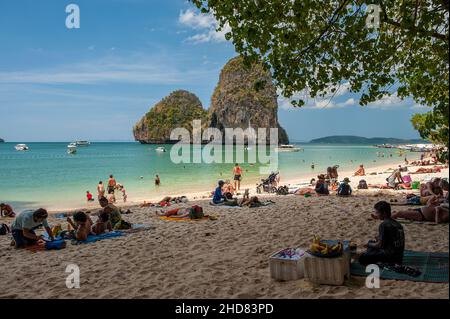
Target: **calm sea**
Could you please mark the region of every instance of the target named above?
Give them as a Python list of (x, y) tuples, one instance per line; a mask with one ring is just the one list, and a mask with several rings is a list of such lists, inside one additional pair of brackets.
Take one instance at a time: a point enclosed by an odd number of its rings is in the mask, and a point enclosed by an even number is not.
[[(21, 152), (14, 149), (15, 143), (1, 143), (0, 148), (0, 202), (12, 203), (17, 211), (29, 208), (44, 207), (48, 209), (78, 207), (86, 206), (85, 195), (88, 189), (96, 198), (96, 186), (101, 179), (105, 184), (110, 174), (114, 175), (119, 183), (123, 184), (128, 192), (129, 200), (160, 197), (166, 195), (210, 189), (214, 189), (218, 179), (232, 179), (233, 164), (206, 163), (196, 164), (174, 164), (170, 158), (171, 145), (165, 145), (167, 153), (159, 153), (155, 149), (161, 145), (143, 145), (136, 143), (93, 143), (87, 147), (79, 147), (76, 155), (67, 154), (67, 143), (28, 143), (29, 151)], [(380, 149), (371, 146), (339, 145), (319, 145), (305, 144), (296, 146), (303, 148), (300, 152), (279, 153), (279, 168), (282, 180), (308, 176), (314, 173), (325, 172), (327, 167), (336, 164), (340, 164), (340, 170), (354, 170), (362, 162), (368, 168), (401, 161), (398, 150)], [(259, 164), (252, 165), (243, 162), (242, 166), (244, 173), (243, 184), (252, 184), (267, 176), (260, 175)], [(154, 186), (155, 173), (161, 177), (161, 187)], [(406, 153), (407, 158), (415, 158), (417, 154)], [(377, 152), (384, 152), (386, 157), (377, 156)], [(310, 167), (312, 163), (316, 164), (314, 170)]]

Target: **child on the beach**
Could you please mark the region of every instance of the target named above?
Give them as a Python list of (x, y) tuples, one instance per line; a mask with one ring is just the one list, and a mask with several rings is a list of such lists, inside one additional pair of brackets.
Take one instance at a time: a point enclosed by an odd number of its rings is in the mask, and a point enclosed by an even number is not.
[(88, 236), (92, 233), (91, 230), (93, 223), (90, 217), (84, 212), (80, 211), (81, 212), (76, 212), (73, 216), (73, 220), (69, 217), (67, 217), (67, 221), (75, 230), (75, 238), (78, 240), (83, 241), (87, 240)]
[(113, 210), (107, 207), (100, 213), (100, 214), (95, 224), (92, 229), (93, 232), (97, 235), (103, 234), (107, 231), (105, 230), (112, 231), (112, 225), (110, 221), (110, 214)]
[(122, 185), (121, 188), (121, 189), (123, 201), (124, 203), (127, 202), (127, 194), (125, 189)]
[(90, 202), (94, 201), (93, 196), (88, 190), (86, 193), (87, 201)]

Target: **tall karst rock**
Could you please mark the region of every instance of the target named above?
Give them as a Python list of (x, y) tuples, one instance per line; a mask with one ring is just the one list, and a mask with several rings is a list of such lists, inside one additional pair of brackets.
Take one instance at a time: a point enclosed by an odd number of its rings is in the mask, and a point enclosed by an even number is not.
[[(269, 135), (269, 128), (278, 128), (278, 138), (280, 144), (288, 144), (289, 140), (286, 131), (279, 125), (277, 112), (278, 108), (276, 89), (272, 81), (271, 75), (269, 71), (265, 70), (261, 64), (253, 63), (250, 68), (245, 66), (242, 57), (235, 57), (228, 62), (221, 71), (219, 82), (212, 96), (209, 110), (210, 126), (220, 129), (225, 137), (224, 128), (240, 128), (245, 129), (250, 126), (256, 130), (259, 128), (267, 128), (267, 135)], [(267, 136), (267, 143), (269, 143), (269, 136)]]
[(154, 106), (151, 109), (135, 126), (133, 131), (135, 139), (143, 144), (157, 144), (174, 143), (178, 141), (170, 140), (170, 134), (173, 129), (178, 128), (185, 128), (192, 132), (192, 120), (201, 120), (203, 124), (208, 122), (208, 112), (204, 110), (200, 101), (196, 95), (184, 90), (178, 90), (173, 92), (168, 96), (164, 98)]

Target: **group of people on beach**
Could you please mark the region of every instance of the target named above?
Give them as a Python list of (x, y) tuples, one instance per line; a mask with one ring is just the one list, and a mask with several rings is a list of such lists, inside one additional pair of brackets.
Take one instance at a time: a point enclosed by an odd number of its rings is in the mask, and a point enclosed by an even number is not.
[[(45, 241), (53, 241), (58, 237), (65, 239), (74, 239), (80, 241), (86, 241), (90, 235), (99, 235), (109, 231), (131, 228), (131, 224), (123, 220), (121, 210), (107, 200), (106, 196), (99, 199), (101, 209), (96, 215), (98, 219), (94, 222), (91, 217), (91, 213), (87, 211), (81, 211), (75, 212), (72, 216), (68, 216), (66, 220), (69, 226), (67, 231), (63, 231), (60, 224), (56, 225), (52, 230), (47, 221), (49, 215), (46, 209), (40, 208), (36, 210), (28, 210), (17, 214), (11, 224), (10, 230), (13, 238), (11, 245), (17, 248), (23, 248), (35, 245), (45, 239)], [(36, 230), (43, 226), (49, 238), (36, 234)]]
[[(99, 181), (99, 183), (97, 187), (97, 196), (99, 200), (102, 198), (107, 196), (107, 198), (110, 203), (114, 203), (116, 202), (116, 198), (115, 194), (116, 192), (120, 192), (122, 194), (122, 198), (124, 203), (128, 201), (127, 200), (128, 196), (125, 188), (122, 184), (118, 183), (117, 182), (113, 175), (110, 175), (108, 180), (107, 189), (106, 191), (104, 186), (103, 181)], [(86, 195), (88, 203), (94, 201), (92, 194), (88, 191), (87, 191)], [(107, 194), (106, 196), (106, 192), (107, 190)]]

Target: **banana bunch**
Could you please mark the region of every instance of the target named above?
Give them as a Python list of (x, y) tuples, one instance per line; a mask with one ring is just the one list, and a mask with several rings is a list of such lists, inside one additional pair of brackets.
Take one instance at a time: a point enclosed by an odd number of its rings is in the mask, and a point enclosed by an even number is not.
[(337, 253), (342, 251), (343, 247), (342, 241), (337, 244), (331, 246), (326, 243), (320, 241), (320, 237), (314, 236), (313, 242), (310, 246), (310, 251), (314, 253), (319, 253), (322, 255), (327, 255), (331, 253)]

